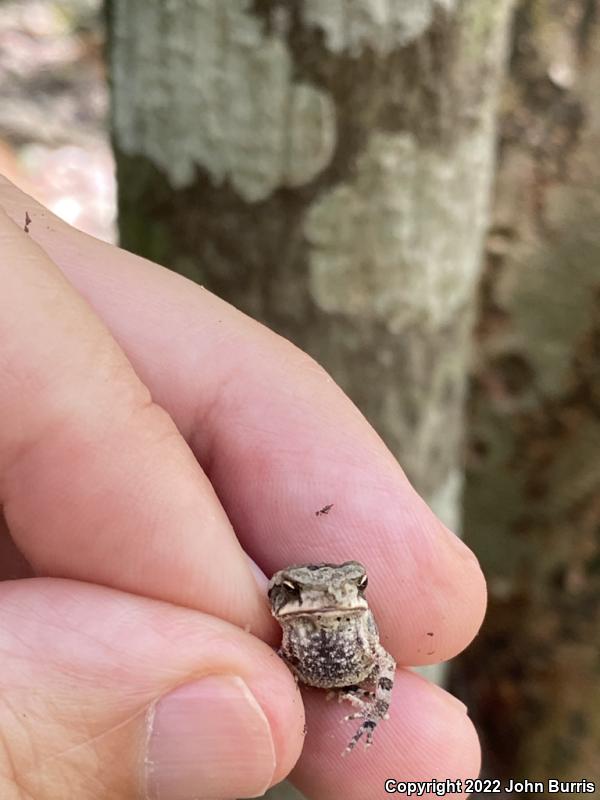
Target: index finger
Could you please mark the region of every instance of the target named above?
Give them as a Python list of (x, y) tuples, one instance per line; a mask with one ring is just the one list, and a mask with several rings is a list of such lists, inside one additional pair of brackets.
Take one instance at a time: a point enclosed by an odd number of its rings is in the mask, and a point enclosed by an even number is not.
[[(250, 565), (209, 482), (168, 415), (155, 402), (104, 325), (39, 246), (0, 211), (0, 505), (14, 541), (38, 574), (76, 578), (200, 609), (268, 637), (275, 627)], [(3, 553), (16, 568), (14, 553), (3, 546)]]
[[(382, 628), (384, 643), (402, 664), (424, 664), (443, 660), (462, 650), (478, 630), (485, 608), (485, 584), (476, 559), (457, 537), (446, 529), (412, 488), (396, 461), (360, 413), (320, 367), (297, 348), (200, 287), (148, 261), (95, 240), (70, 228), (6, 183), (0, 189), (0, 203), (18, 220), (27, 207), (33, 221), (29, 230), (108, 325), (155, 398), (172, 416), (210, 478), (244, 548), (267, 573), (290, 563), (355, 559), (365, 563), (371, 575), (370, 601)], [(331, 513), (317, 516), (314, 512), (333, 502)]]

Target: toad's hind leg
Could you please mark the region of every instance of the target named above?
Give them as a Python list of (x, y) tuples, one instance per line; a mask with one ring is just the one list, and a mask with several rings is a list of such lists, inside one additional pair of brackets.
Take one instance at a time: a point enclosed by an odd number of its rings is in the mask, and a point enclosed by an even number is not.
[(359, 700), (361, 710), (347, 716), (345, 720), (364, 719), (349, 744), (343, 754), (350, 752), (363, 735), (366, 735), (365, 747), (369, 747), (372, 743), (374, 729), (381, 720), (387, 719), (394, 679), (396, 665), (392, 656), (379, 645), (377, 652), (377, 660), (376, 667), (369, 681), (375, 684), (375, 694), (370, 701)]
[(335, 697), (339, 703), (344, 702), (348, 702), (357, 708), (363, 708), (371, 702), (373, 702), (374, 692), (356, 685), (345, 687), (341, 689), (333, 690), (329, 691), (326, 697), (327, 701)]

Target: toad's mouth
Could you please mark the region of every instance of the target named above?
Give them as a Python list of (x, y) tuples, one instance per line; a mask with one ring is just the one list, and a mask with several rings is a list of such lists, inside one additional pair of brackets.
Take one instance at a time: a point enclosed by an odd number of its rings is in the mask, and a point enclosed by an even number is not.
[(302, 609), (298, 607), (288, 611), (281, 611), (277, 614), (281, 617), (313, 616), (312, 615), (340, 616), (350, 614), (353, 615), (361, 614), (366, 610), (367, 606), (361, 607), (319, 607)]

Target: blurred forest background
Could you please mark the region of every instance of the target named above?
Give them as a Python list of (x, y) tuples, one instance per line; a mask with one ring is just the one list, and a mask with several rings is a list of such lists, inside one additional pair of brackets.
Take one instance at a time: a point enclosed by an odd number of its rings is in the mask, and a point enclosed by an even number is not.
[(119, 237), (123, 245), (192, 277), (299, 344), (325, 365), (383, 436), (429, 504), (475, 549), (489, 581), (491, 603), (479, 638), (439, 676), (466, 702), (483, 740), (485, 776), (600, 781), (600, 9), (598, 0), (368, 0), (287, 2), (112, 0), (106, 10), (100, 0), (0, 0), (0, 170), (74, 225), (111, 242)]

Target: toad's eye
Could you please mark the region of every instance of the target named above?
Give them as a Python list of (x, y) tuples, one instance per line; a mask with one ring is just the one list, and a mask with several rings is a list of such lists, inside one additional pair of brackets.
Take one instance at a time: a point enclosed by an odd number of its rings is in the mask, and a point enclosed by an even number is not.
[(290, 580), (282, 580), (282, 586), (286, 588), (289, 593), (299, 595), (300, 593), (300, 589), (299, 585)]
[(358, 583), (358, 587), (359, 591), (363, 591), (367, 588), (368, 582), (368, 577), (365, 573), (360, 579)]

